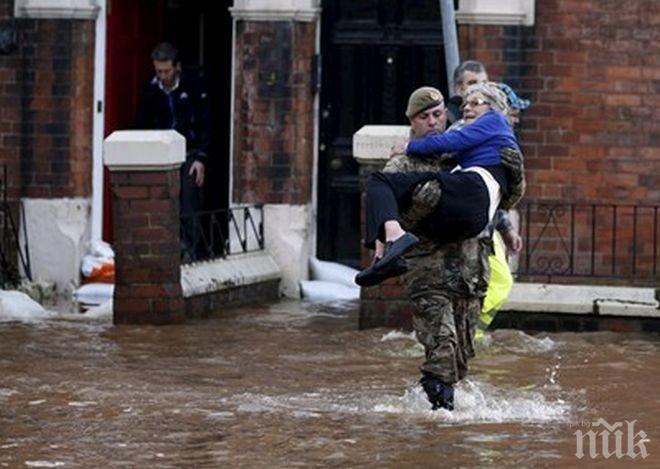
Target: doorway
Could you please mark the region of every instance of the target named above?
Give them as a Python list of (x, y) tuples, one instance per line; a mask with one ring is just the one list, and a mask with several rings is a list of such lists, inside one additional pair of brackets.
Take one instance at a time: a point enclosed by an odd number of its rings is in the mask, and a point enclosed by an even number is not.
[[(106, 57), (105, 136), (119, 129), (133, 128), (141, 87), (154, 74), (150, 57), (153, 46), (163, 41), (172, 42), (178, 49), (184, 70), (202, 76), (207, 86), (210, 103), (213, 131), (206, 171), (206, 181), (204, 187), (204, 210), (227, 209), (229, 204), (229, 172), (230, 114), (232, 38), (232, 22), (229, 10), (234, 0), (218, 0), (211, 2), (200, 0), (108, 0), (107, 46)], [(103, 238), (110, 241), (112, 237), (111, 202), (109, 179), (106, 173), (104, 185), (104, 205)]]
[(352, 135), (364, 125), (385, 124), (406, 124), (405, 111), (409, 94), (418, 87), (425, 85), (435, 86), (446, 94), (447, 86), (440, 11), (438, 0), (323, 0), (322, 5), (322, 26), (321, 37), (322, 73), (319, 154), (318, 225), (318, 256), (323, 259), (335, 261), (358, 268), (360, 264), (360, 224), (361, 202), (358, 166), (352, 156)]

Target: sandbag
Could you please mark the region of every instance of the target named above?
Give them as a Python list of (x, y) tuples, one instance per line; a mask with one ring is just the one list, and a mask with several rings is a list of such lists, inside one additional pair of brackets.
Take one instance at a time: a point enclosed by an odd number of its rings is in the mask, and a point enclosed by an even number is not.
[(310, 281), (300, 281), (300, 289), (302, 298), (311, 301), (351, 300), (359, 299), (360, 289), (358, 286), (347, 286), (343, 284), (334, 282), (315, 280)]
[(350, 267), (337, 263), (320, 260), (315, 257), (310, 257), (309, 263), (310, 267), (310, 276), (311, 280), (316, 280), (321, 281), (338, 283), (348, 287), (357, 287), (354, 281), (355, 276), (359, 271)]
[(16, 321), (23, 322), (36, 322), (51, 317), (54, 313), (47, 311), (38, 303), (32, 299), (25, 293), (17, 291), (10, 291), (0, 290), (0, 322), (12, 322)]
[(114, 283), (115, 277), (115, 271), (114, 252), (108, 243), (100, 240), (96, 240), (91, 242), (86, 255), (82, 257), (81, 268), (83, 283)]
[(106, 283), (88, 283), (75, 290), (73, 293), (73, 299), (78, 303), (85, 306), (99, 305), (104, 303), (111, 299), (112, 299), (114, 291), (114, 285)]

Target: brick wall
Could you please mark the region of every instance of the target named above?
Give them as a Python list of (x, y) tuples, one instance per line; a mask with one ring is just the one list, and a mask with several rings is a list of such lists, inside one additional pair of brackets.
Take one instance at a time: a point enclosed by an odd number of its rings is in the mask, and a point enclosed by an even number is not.
[(311, 200), (313, 152), (313, 117), (312, 60), (315, 49), (315, 24), (304, 22), (253, 22), (239, 21), (237, 25), (235, 53), (236, 57), (233, 171), (233, 203), (272, 203), (305, 204)]
[(513, 27), (461, 25), (459, 29), (461, 57), (481, 60), (486, 64), (492, 77), (509, 83), (534, 103), (523, 115), (521, 137), (527, 159), (529, 189), (528, 198), (609, 203), (641, 203), (660, 204), (660, 173), (656, 170), (660, 155), (660, 110), (657, 105), (660, 86), (660, 44), (658, 40), (660, 2), (652, 0), (609, 1), (594, 0), (536, 2), (536, 24), (532, 27)]
[[(91, 191), (94, 24), (92, 20), (48, 20), (16, 19), (17, 48), (8, 54), (0, 55), (0, 162), (8, 165), (8, 189), (10, 198), (25, 197), (62, 197), (89, 196)], [(0, 21), (9, 22), (13, 17), (13, 1), (0, 0)]]

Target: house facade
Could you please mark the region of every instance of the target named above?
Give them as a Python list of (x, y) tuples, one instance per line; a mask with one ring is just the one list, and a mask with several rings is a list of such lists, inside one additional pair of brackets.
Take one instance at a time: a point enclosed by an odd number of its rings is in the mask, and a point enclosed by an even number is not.
[[(77, 282), (80, 258), (89, 239), (110, 238), (109, 188), (103, 166), (102, 142), (112, 131), (131, 127), (141, 83), (151, 76), (149, 50), (164, 38), (179, 45), (184, 65), (204, 73), (212, 100), (216, 140), (205, 193), (208, 208), (217, 209), (256, 203), (264, 205), (266, 247), (283, 271), (282, 293), (296, 297), (298, 280), (306, 278), (309, 255), (357, 266), (360, 262), (360, 172), (351, 152), (352, 135), (365, 124), (403, 124), (406, 96), (419, 85), (433, 85), (448, 91), (441, 18), (437, 1), (377, 0), (351, 1), (291, 0), (239, 0), (220, 2), (161, 0), (0, 0), (0, 162), (7, 167), (5, 186), (11, 211), (24, 213), (34, 277), (56, 280), (61, 287)], [(492, 78), (506, 82), (534, 104), (523, 114), (520, 136), (525, 155), (529, 189), (521, 213), (530, 250), (520, 260), (530, 275), (549, 273), (532, 267), (558, 259), (560, 272), (568, 265), (598, 275), (600, 266), (613, 278), (656, 278), (658, 207), (660, 201), (658, 84), (660, 80), (659, 3), (653, 0), (602, 1), (598, 0), (459, 1), (456, 13), (460, 58), (483, 60)], [(553, 236), (539, 236), (554, 225), (562, 225)]]

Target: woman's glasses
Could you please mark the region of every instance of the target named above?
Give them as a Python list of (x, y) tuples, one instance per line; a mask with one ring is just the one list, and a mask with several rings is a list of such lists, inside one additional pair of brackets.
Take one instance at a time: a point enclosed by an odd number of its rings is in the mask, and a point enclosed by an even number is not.
[(489, 105), (490, 103), (486, 100), (482, 98), (476, 98), (474, 99), (465, 101), (461, 106), (460, 108), (461, 112), (465, 107), (469, 105), (472, 108), (474, 108), (481, 105)]

